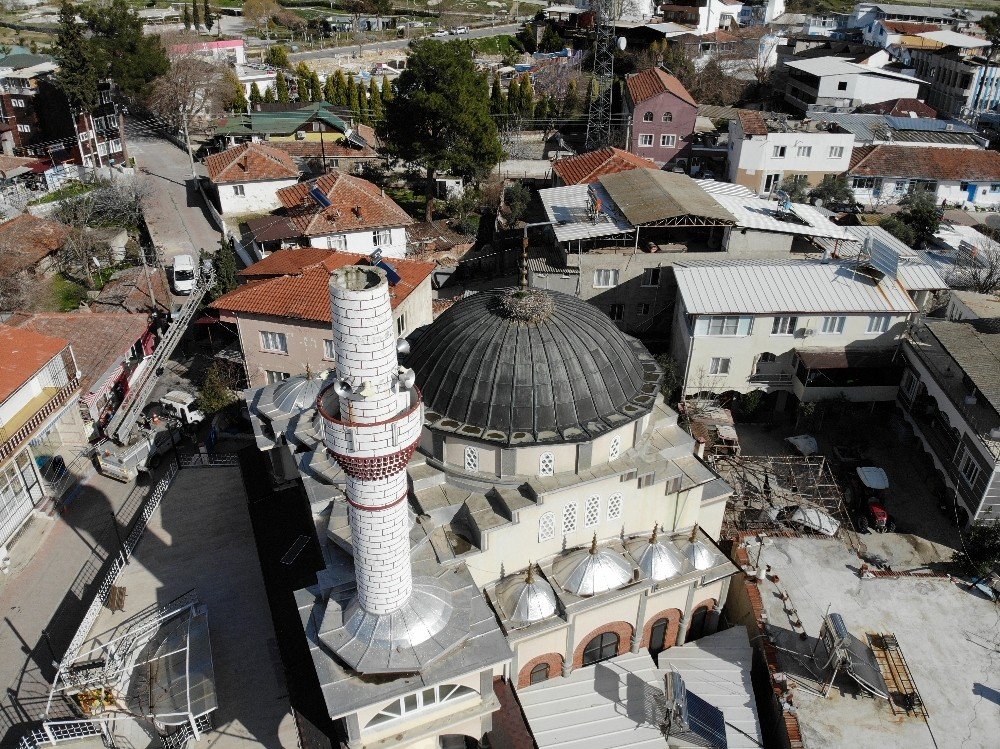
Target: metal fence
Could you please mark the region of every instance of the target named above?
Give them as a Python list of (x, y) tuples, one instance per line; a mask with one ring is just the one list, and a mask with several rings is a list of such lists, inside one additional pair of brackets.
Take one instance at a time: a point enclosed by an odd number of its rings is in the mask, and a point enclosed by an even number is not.
[(238, 455), (234, 453), (217, 453), (213, 454), (201, 453), (196, 453), (185, 455), (179, 455), (178, 460), (181, 468), (225, 467), (237, 466), (239, 463)]

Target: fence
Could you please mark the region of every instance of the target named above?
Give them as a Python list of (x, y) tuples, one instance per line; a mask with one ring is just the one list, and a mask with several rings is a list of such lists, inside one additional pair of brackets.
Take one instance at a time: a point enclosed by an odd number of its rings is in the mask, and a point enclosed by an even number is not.
[(181, 468), (221, 467), (230, 466), (238, 466), (239, 462), (237, 454), (233, 453), (217, 453), (213, 454), (203, 453), (195, 453), (186, 455), (179, 455), (178, 460)]

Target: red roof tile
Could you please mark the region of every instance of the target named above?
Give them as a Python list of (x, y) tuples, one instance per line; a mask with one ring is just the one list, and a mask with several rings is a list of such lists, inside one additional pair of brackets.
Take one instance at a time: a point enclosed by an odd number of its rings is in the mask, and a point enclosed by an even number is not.
[(378, 154), (373, 148), (361, 148), (342, 145), (341, 142), (325, 142), (302, 140), (304, 141), (278, 141), (272, 143), (273, 147), (286, 153), (293, 158), (302, 159), (306, 158), (310, 159), (325, 158), (329, 159), (340, 158), (378, 158)]
[(217, 184), (275, 180), (297, 179), (300, 173), (298, 168), (287, 152), (263, 143), (254, 142), (243, 144), (206, 158), (204, 162), (210, 179)]
[[(313, 249), (280, 250), (259, 263), (253, 265), (240, 274), (244, 277), (262, 279), (243, 285), (212, 302), (210, 308), (230, 313), (279, 317), (327, 323), (332, 323), (329, 294), (329, 276), (333, 270), (365, 260), (364, 256), (323, 250), (324, 256), (318, 261)], [(409, 260), (389, 259), (402, 281), (391, 289), (391, 304), (394, 309), (422, 282), (436, 269), (434, 264)], [(268, 263), (264, 269), (265, 273), (283, 268), (289, 272), (285, 275), (269, 277), (258, 274), (257, 266)], [(295, 256), (282, 261), (275, 256), (289, 254)]]
[(145, 268), (138, 266), (119, 271), (104, 285), (98, 296), (90, 305), (95, 312), (154, 312), (154, 304), (149, 291), (151, 286), (155, 297), (155, 306), (157, 310), (168, 311), (171, 301), (171, 294), (165, 271), (161, 268)]
[[(413, 223), (413, 219), (397, 204), (375, 185), (366, 180), (337, 171), (332, 171), (313, 181), (294, 185), (278, 190), (277, 195), (291, 219), (303, 236), (320, 236), (378, 228), (403, 226)], [(319, 205), (308, 193), (315, 185), (333, 205), (325, 208)]]
[(55, 221), (41, 218), (25, 213), (0, 224), (0, 275), (9, 276), (32, 268), (47, 256), (61, 248), (69, 234), (69, 227)]
[(768, 128), (762, 114), (757, 111), (740, 109), (737, 113), (741, 126), (745, 134), (755, 136), (767, 136), (768, 132)]
[(854, 175), (915, 178), (932, 180), (1000, 182), (1000, 152), (985, 150), (958, 148), (914, 148), (902, 146), (878, 145), (857, 161), (853, 157), (849, 172)]
[(247, 279), (261, 279), (300, 273), (306, 268), (321, 262), (331, 254), (330, 250), (317, 248), (284, 249), (273, 253), (262, 260), (238, 272), (238, 276)]
[(874, 150), (875, 146), (863, 146), (859, 147), (855, 147), (852, 152), (848, 171), (852, 172), (855, 166)]
[(887, 20), (880, 20), (880, 22), (888, 31), (902, 34), (911, 35), (940, 30), (942, 27), (936, 24)]
[(0, 324), (0, 352), (4, 352), (0, 359), (0, 404), (27, 382), (54, 357), (69, 345), (67, 340), (9, 326)]
[(632, 103), (637, 104), (665, 93), (669, 93), (694, 106), (698, 104), (677, 78), (661, 68), (651, 68), (627, 77), (626, 84)]
[(655, 164), (651, 161), (620, 149), (609, 147), (586, 153), (557, 160), (553, 164), (553, 170), (566, 185), (589, 184), (596, 181), (605, 175), (628, 171), (639, 168), (656, 168)]
[(882, 115), (909, 117), (912, 113), (919, 117), (936, 118), (938, 114), (936, 110), (920, 100), (911, 98), (900, 98), (858, 107), (855, 111), (859, 113), (884, 114)]

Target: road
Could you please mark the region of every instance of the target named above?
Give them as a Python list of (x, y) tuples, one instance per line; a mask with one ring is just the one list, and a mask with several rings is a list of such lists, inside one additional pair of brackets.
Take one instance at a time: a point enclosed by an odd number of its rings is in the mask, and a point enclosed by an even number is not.
[[(441, 37), (442, 40), (485, 38), (495, 36), (516, 34), (521, 28), (521, 24), (510, 24), (500, 26), (472, 29), (468, 35)], [(290, 59), (295, 61), (347, 55), (358, 51), (358, 45), (333, 47), (326, 49), (295, 53), (289, 55)], [(368, 43), (361, 45), (361, 50), (369, 52), (381, 52), (406, 49), (412, 39), (399, 39), (377, 43)]]

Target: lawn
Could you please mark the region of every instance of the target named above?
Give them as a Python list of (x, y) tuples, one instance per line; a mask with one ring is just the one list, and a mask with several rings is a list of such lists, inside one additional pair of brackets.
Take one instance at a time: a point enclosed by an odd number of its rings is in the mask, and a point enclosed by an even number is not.
[(82, 195), (91, 190), (93, 186), (77, 182), (73, 182), (62, 187), (40, 198), (31, 201), (28, 205), (39, 205), (53, 202)]
[(524, 51), (519, 42), (512, 35), (503, 35), (499, 36), (479, 38), (470, 40), (474, 50), (480, 54), (485, 55), (497, 55), (503, 57), (519, 54)]
[(68, 312), (76, 310), (82, 302), (87, 301), (87, 290), (82, 286), (68, 279), (60, 273), (51, 278), (49, 302), (46, 306), (53, 311)]

